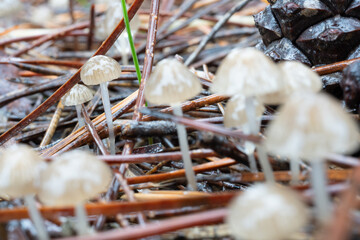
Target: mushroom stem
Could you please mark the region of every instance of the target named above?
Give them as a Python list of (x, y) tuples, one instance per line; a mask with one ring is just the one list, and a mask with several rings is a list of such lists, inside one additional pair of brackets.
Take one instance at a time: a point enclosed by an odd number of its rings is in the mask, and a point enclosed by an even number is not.
[(275, 180), (272, 168), (268, 160), (267, 155), (263, 147), (259, 145), (258, 144), (257, 149), (259, 161), (261, 165), (263, 172), (264, 172), (265, 180), (270, 183), (275, 183)]
[(251, 172), (255, 173), (259, 173), (258, 172), (256, 161), (254, 154), (254, 151), (250, 152), (252, 153), (248, 153), (248, 159), (250, 166), (250, 168)]
[(313, 187), (315, 205), (317, 214), (316, 213), (316, 218), (322, 223), (324, 223), (331, 218), (331, 203), (330, 198), (326, 190), (327, 182), (327, 178), (324, 169), (325, 167), (323, 161), (319, 160), (316, 160), (311, 162), (312, 171), (311, 172), (311, 179)]
[(105, 114), (108, 127), (109, 136), (110, 144), (110, 151), (111, 155), (115, 155), (115, 136), (113, 124), (111, 108), (110, 103), (109, 95), (108, 91), (107, 84), (108, 83), (104, 82), (100, 84), (102, 98)]
[[(256, 146), (252, 142), (246, 141), (245, 141), (244, 145), (245, 153), (247, 154), (250, 167), (251, 172), (254, 173), (258, 173), (258, 170), (256, 160), (254, 154), (254, 153)], [(248, 128), (246, 128), (242, 130), (244, 130), (244, 133), (248, 134)]]
[(79, 105), (75, 105), (76, 110), (77, 114), (77, 115), (79, 126), (80, 129), (82, 127), (85, 126), (84, 118), (82, 117), (81, 112), (81, 104), (77, 104)]
[[(258, 134), (260, 125), (260, 122), (256, 120), (256, 118), (255, 97), (251, 96), (253, 97), (246, 97), (245, 102), (245, 109), (251, 134), (256, 135)], [(257, 146), (258, 158), (265, 176), (265, 179), (270, 182), (275, 182), (272, 168), (268, 160), (267, 155), (265, 151), (262, 146), (258, 145)]]
[(128, 50), (127, 52), (128, 46), (125, 44), (127, 44), (126, 39), (123, 35), (120, 35), (118, 39), (115, 41), (114, 45), (115, 47), (121, 55), (122, 63), (124, 65), (128, 65), (129, 61), (128, 60)]
[(83, 203), (78, 203), (75, 208), (76, 224), (76, 228), (78, 235), (86, 235), (92, 232), (91, 231), (87, 219), (87, 214)]
[(43, 219), (38, 210), (36, 206), (36, 203), (33, 195), (26, 195), (24, 198), (24, 200), (26, 204), (28, 207), (28, 209), (30, 217), (32, 220), (37, 231), (38, 239), (42, 240), (46, 240), (50, 239), (46, 230)]
[(290, 167), (292, 179), (290, 183), (292, 184), (290, 185), (298, 185), (300, 180), (300, 165), (298, 159), (292, 158), (290, 160)]
[[(195, 174), (192, 168), (192, 162), (190, 157), (189, 148), (187, 140), (187, 135), (186, 131), (185, 126), (181, 124), (177, 124), (177, 130), (179, 141), (179, 143), (182, 154), (184, 165), (186, 176), (188, 183), (188, 189), (193, 191), (197, 191), (197, 187)], [(183, 115), (182, 109), (180, 105), (174, 105), (173, 108), (173, 112), (175, 116), (177, 116), (182, 117)]]

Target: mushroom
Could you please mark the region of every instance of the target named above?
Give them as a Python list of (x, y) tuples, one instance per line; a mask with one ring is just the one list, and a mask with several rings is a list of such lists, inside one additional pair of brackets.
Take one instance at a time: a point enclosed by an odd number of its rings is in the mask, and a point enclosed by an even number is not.
[[(123, 19), (123, 11), (121, 2), (111, 2), (109, 5), (104, 17), (103, 27), (105, 28), (105, 32), (106, 36), (110, 35), (119, 22)], [(123, 32), (114, 43), (115, 48), (118, 50), (122, 57), (122, 61), (123, 65), (128, 65), (128, 55), (131, 51), (129, 43), (129, 37), (127, 32)], [(132, 36), (136, 34), (141, 25), (140, 18), (136, 14), (130, 23), (131, 32)], [(128, 8), (128, 6), (125, 7)]]
[[(246, 48), (242, 49), (235, 49), (228, 54), (219, 67), (210, 90), (216, 93), (229, 96), (240, 94), (245, 97), (245, 109), (247, 116), (249, 129), (251, 134), (258, 134), (258, 130), (259, 126), (256, 122), (255, 101), (256, 97), (274, 92), (283, 87), (282, 86), (281, 73), (277, 66), (266, 56), (260, 51), (253, 48)], [(272, 170), (262, 146), (257, 145), (259, 159), (267, 181), (275, 182)]]
[[(202, 88), (199, 80), (187, 67), (177, 60), (173, 58), (165, 59), (159, 62), (150, 77), (145, 87), (144, 96), (149, 103), (156, 104), (170, 104), (173, 108), (174, 115), (179, 116), (183, 115), (181, 106), (181, 102), (194, 97), (200, 92)], [(195, 191), (197, 190), (195, 174), (192, 168), (192, 163), (190, 157), (186, 131), (184, 126), (180, 124), (177, 124), (177, 129), (179, 140), (179, 142), (183, 158), (186, 175), (188, 183), (188, 188)]]
[[(235, 95), (227, 102), (224, 115), (224, 125), (229, 128), (233, 127), (241, 129), (245, 133), (250, 133), (250, 130), (248, 126), (248, 120), (245, 108), (245, 97), (242, 95)], [(244, 146), (244, 152), (248, 155), (250, 166), (251, 172), (258, 172), (257, 168), (256, 163), (254, 156), (255, 145), (253, 143), (245, 141)], [(255, 103), (256, 119), (257, 122), (261, 121), (261, 117), (265, 109), (262, 103), (255, 99)], [(257, 127), (261, 124), (257, 123)]]
[(321, 79), (318, 74), (311, 70), (311, 68), (302, 63), (294, 61), (285, 61), (278, 64), (278, 68), (279, 67), (282, 74), (283, 83), (283, 87), (274, 92), (260, 96), (261, 101), (266, 104), (282, 104), (291, 96), (296, 92), (305, 91), (315, 92), (319, 92), (322, 88), (322, 83)]
[(33, 196), (38, 192), (39, 184), (39, 176), (46, 166), (46, 164), (40, 156), (29, 146), (20, 144), (12, 145), (8, 148), (2, 150), (0, 157), (0, 193), (15, 198), (19, 198), (24, 197), (25, 202), (28, 207), (29, 214), (37, 231), (38, 237), (41, 240), (49, 239), (43, 220), (36, 206), (36, 202)]
[(81, 114), (81, 112), (82, 104), (89, 101), (93, 98), (93, 92), (87, 87), (83, 85), (77, 84), (68, 91), (62, 98), (62, 102), (64, 106), (75, 106), (77, 114), (78, 121), (80, 127), (83, 127), (85, 124), (84, 120)]
[(50, 22), (53, 17), (54, 14), (51, 8), (47, 5), (43, 4), (44, 5), (39, 5), (35, 7), (31, 7), (29, 21), (33, 24), (41, 26), (44, 26)]
[(119, 77), (121, 73), (121, 67), (119, 63), (113, 59), (109, 57), (102, 55), (98, 55), (89, 59), (83, 66), (80, 73), (81, 79), (86, 85), (96, 85), (100, 84), (102, 98), (106, 119), (108, 127), (110, 144), (110, 153), (115, 156), (115, 136), (111, 109), (108, 90), (107, 86), (107, 82)]
[(0, 0), (0, 18), (3, 24), (3, 26), (9, 27), (14, 24), (13, 23), (11, 16), (16, 14), (23, 9), (23, 3), (19, 0)]
[(104, 163), (93, 155), (86, 151), (74, 150), (65, 153), (55, 158), (53, 162), (50, 163), (48, 169), (41, 174), (41, 184), (39, 194), (39, 198), (45, 205), (60, 206), (71, 206), (75, 205), (75, 212), (77, 220), (76, 225), (78, 234), (83, 235), (90, 233), (88, 224), (86, 218), (86, 211), (84, 207), (84, 202), (89, 199), (105, 191), (109, 185), (112, 178), (112, 174), (110, 168)]
[(359, 136), (357, 124), (342, 108), (338, 102), (329, 96), (324, 94), (317, 94), (309, 92), (303, 92), (292, 97), (281, 107), (275, 120), (269, 126), (266, 133), (267, 137), (266, 146), (269, 152), (291, 158), (302, 158), (310, 162), (312, 167), (311, 176), (315, 197), (315, 203), (317, 210), (317, 216), (320, 221), (326, 221), (331, 213), (330, 208), (331, 203), (328, 195), (326, 191), (326, 178), (324, 162), (327, 154), (337, 153), (339, 154), (350, 153), (356, 150), (359, 145)]
[(226, 221), (229, 227), (231, 233), (235, 239), (250, 239), (254, 240), (273, 239), (287, 239), (294, 233), (298, 231), (307, 223), (309, 214), (306, 206), (299, 198), (296, 192), (286, 187), (279, 185), (266, 183), (264, 184), (257, 184), (244, 191), (242, 194), (235, 198), (229, 206), (228, 215)]
[(49, 4), (51, 8), (55, 11), (60, 12), (66, 11), (69, 7), (69, 1), (71, 0), (49, 0)]
[[(322, 88), (322, 82), (320, 77), (306, 65), (299, 62), (291, 61), (285, 61), (278, 64), (282, 73), (283, 79), (283, 86), (284, 87), (273, 93), (267, 94), (260, 97), (261, 101), (267, 104), (281, 104), (285, 102), (291, 96), (295, 93), (307, 91), (312, 92), (319, 92)], [(299, 173), (300, 168), (299, 164), (300, 160), (297, 158), (290, 158), (290, 167), (292, 175), (292, 184), (299, 184)]]

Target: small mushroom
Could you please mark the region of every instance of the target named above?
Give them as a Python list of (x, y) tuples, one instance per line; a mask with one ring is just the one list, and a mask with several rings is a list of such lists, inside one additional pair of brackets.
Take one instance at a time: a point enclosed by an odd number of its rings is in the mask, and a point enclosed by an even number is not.
[(39, 198), (45, 205), (60, 206), (75, 206), (75, 211), (77, 219), (77, 230), (80, 235), (84, 235), (90, 233), (86, 215), (86, 211), (84, 207), (84, 202), (89, 199), (92, 198), (105, 191), (109, 185), (112, 178), (112, 174), (110, 168), (104, 163), (88, 152), (77, 150), (73, 150), (56, 157), (53, 162), (50, 163), (48, 169), (41, 174), (41, 184), (39, 194)]
[[(159, 62), (150, 77), (146, 85), (144, 95), (148, 102), (154, 104), (170, 104), (173, 108), (173, 113), (178, 116), (183, 116), (181, 105), (181, 102), (194, 97), (200, 92), (202, 88), (199, 80), (187, 67), (177, 60), (173, 58), (170, 59), (165, 59)], [(177, 124), (177, 129), (179, 140), (179, 142), (182, 153), (186, 175), (188, 183), (188, 188), (195, 191), (197, 190), (195, 174), (192, 168), (192, 163), (190, 157), (186, 131), (184, 126), (180, 124)]]
[(308, 211), (306, 206), (299, 198), (296, 192), (284, 186), (269, 183), (267, 184), (258, 184), (251, 187), (233, 200), (229, 207), (228, 215), (226, 220), (231, 232), (235, 239), (250, 239), (254, 240), (275, 239), (287, 239), (291, 237), (291, 234), (295, 233), (301, 229), (308, 222)]
[[(264, 95), (260, 97), (262, 102), (266, 104), (281, 104), (287, 101), (287, 99), (295, 93), (307, 91), (316, 93), (322, 89), (322, 82), (320, 77), (306, 65), (299, 62), (291, 61), (285, 61), (278, 64), (282, 73), (283, 81), (283, 86), (284, 87), (273, 93)], [(300, 160), (297, 158), (290, 158), (290, 167), (292, 175), (292, 179), (291, 183), (295, 185), (299, 183), (300, 166), (299, 165)]]
[[(227, 102), (224, 115), (224, 125), (229, 128), (233, 127), (241, 129), (245, 133), (251, 133), (248, 125), (248, 118), (246, 112), (245, 101), (245, 97), (242, 95), (235, 95)], [(254, 156), (255, 145), (253, 143), (246, 141), (244, 144), (244, 152), (248, 155), (250, 166), (251, 172), (258, 172), (257, 168), (256, 163)], [(257, 126), (260, 126), (261, 117), (265, 109), (262, 103), (255, 99), (255, 106)]]
[(261, 101), (266, 104), (272, 104), (272, 105), (285, 103), (284, 102), (296, 92), (307, 91), (314, 92), (319, 92), (322, 88), (322, 83), (321, 79), (318, 74), (311, 70), (311, 68), (302, 63), (294, 61), (285, 61), (278, 64), (278, 66), (282, 74), (283, 86), (276, 91), (271, 93), (260, 96)]
[(5, 194), (11, 197), (16, 198), (24, 197), (25, 202), (28, 207), (29, 214), (37, 231), (38, 237), (41, 240), (45, 240), (49, 239), (43, 220), (36, 206), (36, 202), (33, 196), (38, 192), (39, 184), (40, 186), (39, 177), (40, 173), (46, 168), (46, 164), (40, 156), (29, 146), (20, 144), (16, 144), (9, 147), (9, 148), (2, 150), (0, 157), (0, 195)]
[(118, 78), (121, 73), (121, 67), (119, 63), (113, 59), (109, 57), (102, 55), (98, 55), (89, 59), (83, 66), (80, 73), (81, 79), (86, 85), (100, 85), (103, 104), (106, 118), (108, 127), (110, 144), (110, 153), (115, 156), (115, 136), (111, 108), (108, 90), (107, 86), (107, 82), (112, 80)]
[[(281, 73), (276, 64), (272, 61), (260, 51), (253, 48), (246, 48), (242, 49), (235, 49), (229, 53), (218, 68), (211, 90), (216, 93), (229, 96), (240, 94), (246, 97), (245, 102), (245, 108), (248, 118), (248, 123), (251, 134), (258, 134), (258, 130), (259, 126), (256, 123), (255, 98), (263, 95), (272, 93), (283, 87), (282, 82)], [(259, 159), (267, 181), (275, 182), (272, 170), (262, 146), (257, 145)]]
[[(110, 35), (119, 22), (123, 19), (123, 13), (122, 6), (121, 2), (115, 2), (110, 3), (106, 12), (103, 25), (105, 29), (106, 36)], [(114, 43), (115, 48), (118, 50), (122, 57), (122, 61), (123, 65), (128, 65), (128, 55), (131, 51), (127, 32), (123, 32)], [(141, 24), (139, 16), (135, 15), (132, 19), (130, 23), (131, 32), (132, 36), (136, 34)], [(128, 8), (128, 6), (125, 7)]]
[(82, 104), (89, 101), (93, 98), (93, 92), (87, 87), (83, 85), (77, 84), (67, 92), (62, 98), (62, 102), (64, 106), (75, 106), (77, 114), (78, 121), (80, 127), (83, 127), (85, 124), (84, 120), (81, 114), (81, 112)]
[(280, 109), (276, 118), (269, 126), (266, 133), (267, 137), (266, 146), (269, 152), (290, 158), (302, 158), (311, 163), (312, 169), (311, 173), (313, 186), (315, 195), (315, 204), (317, 208), (317, 216), (320, 221), (326, 221), (331, 213), (331, 203), (328, 195), (326, 191), (326, 178), (324, 162), (327, 155), (334, 153), (341, 154), (350, 153), (356, 150), (359, 145), (359, 136), (357, 124), (342, 108), (338, 102), (329, 96), (324, 94), (317, 94), (309, 92), (302, 92), (291, 97)]

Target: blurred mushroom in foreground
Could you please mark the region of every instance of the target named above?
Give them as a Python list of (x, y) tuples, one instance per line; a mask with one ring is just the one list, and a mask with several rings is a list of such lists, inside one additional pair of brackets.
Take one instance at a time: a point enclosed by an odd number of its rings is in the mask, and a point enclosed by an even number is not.
[(266, 183), (268, 184), (257, 184), (244, 191), (242, 194), (233, 200), (229, 207), (229, 212), (226, 221), (233, 236), (237, 239), (250, 239), (254, 240), (275, 239), (289, 239), (292, 234), (304, 227), (308, 220), (308, 211), (306, 205), (300, 200), (300, 196), (295, 192), (289, 188), (279, 185)]
[(331, 204), (326, 187), (326, 174), (324, 165), (327, 154), (335, 153), (342, 154), (351, 153), (358, 149), (359, 143), (359, 136), (358, 127), (355, 121), (346, 113), (338, 102), (328, 95), (308, 92), (303, 92), (300, 94), (296, 94), (287, 101), (280, 109), (276, 118), (270, 125), (267, 130), (267, 134), (266, 146), (269, 152), (290, 158), (302, 158), (311, 163), (312, 168), (311, 175), (315, 198), (315, 203), (317, 210), (317, 216), (320, 221), (326, 221), (331, 214)]
[(45, 205), (60, 206), (75, 206), (75, 212), (77, 219), (76, 226), (78, 234), (83, 235), (91, 233), (88, 224), (86, 211), (84, 207), (85, 201), (96, 196), (100, 193), (105, 192), (112, 178), (112, 172), (108, 166), (89, 152), (77, 150), (73, 150), (56, 157), (53, 162), (50, 163), (48, 169), (44, 171), (41, 177), (41, 184), (39, 194), (39, 198)]
[(38, 193), (40, 182), (39, 177), (46, 167), (45, 161), (30, 147), (26, 145), (18, 144), (20, 145), (13, 145), (6, 149), (2, 150), (0, 157), (0, 195), (5, 194), (14, 198), (19, 198), (23, 197), (28, 208), (30, 218), (31, 218), (37, 231), (37, 237), (41, 240), (47, 240), (49, 237), (42, 218), (41, 215), (36, 206), (34, 195)]

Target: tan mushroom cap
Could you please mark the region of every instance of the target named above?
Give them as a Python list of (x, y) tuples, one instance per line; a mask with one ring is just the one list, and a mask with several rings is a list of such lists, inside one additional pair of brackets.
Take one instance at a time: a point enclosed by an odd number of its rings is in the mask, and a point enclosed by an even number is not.
[(254, 96), (258, 96), (276, 91), (282, 87), (282, 82), (280, 70), (275, 63), (260, 51), (253, 48), (245, 48), (241, 49), (235, 49), (228, 54), (219, 67), (212, 85), (211, 91), (218, 94), (230, 96), (238, 94), (242, 94), (246, 97)]
[(112, 177), (112, 173), (109, 167), (103, 162), (87, 151), (74, 150), (63, 154), (56, 158), (49, 165), (47, 171), (44, 171), (41, 177), (42, 184), (39, 193), (39, 198), (44, 204), (56, 206), (75, 205), (83, 202), (90, 198), (94, 197), (98, 194), (105, 191), (110, 183)]
[(229, 213), (226, 221), (233, 236), (237, 239), (250, 239), (254, 240), (275, 239), (287, 239), (294, 233), (298, 231), (307, 223), (308, 217), (308, 211), (305, 204), (300, 200), (297, 193), (286, 187), (280, 185), (268, 184), (258, 184), (251, 187), (245, 191), (232, 202), (229, 207)]
[[(240, 127), (243, 125), (248, 123), (247, 115), (245, 107), (245, 96), (241, 95), (235, 95), (227, 102), (224, 117), (224, 123), (225, 127)], [(264, 105), (256, 99), (254, 100), (256, 115), (256, 117), (261, 117), (265, 109)]]
[(293, 61), (285, 61), (278, 64), (279, 67), (282, 73), (283, 81), (283, 88), (273, 93), (260, 96), (262, 102), (266, 104), (280, 104), (286, 101), (293, 93), (303, 91), (319, 92), (322, 88), (322, 82), (320, 77), (313, 71), (307, 66), (299, 62)]
[(119, 77), (121, 73), (121, 67), (119, 63), (115, 60), (113, 58), (102, 55), (96, 55), (98, 56), (91, 57), (83, 66), (80, 73), (81, 79), (86, 85), (97, 85), (101, 83), (110, 81)]
[(0, 195), (5, 194), (10, 196), (14, 198), (22, 197), (31, 194), (36, 194), (38, 190), (39, 184), (39, 176), (42, 171), (46, 168), (46, 164), (36, 151), (35, 151), (30, 147), (26, 145), (20, 144), (16, 144), (9, 147), (1, 151), (0, 160)]
[(64, 106), (72, 106), (84, 103), (89, 101), (93, 98), (93, 94), (92, 90), (85, 86), (83, 85), (77, 84), (69, 90), (62, 98), (62, 102)]
[(343, 109), (339, 102), (327, 95), (321, 93), (317, 94), (309, 92), (304, 92), (300, 94), (296, 94), (292, 97), (283, 105), (275, 119), (270, 125), (267, 130), (267, 136), (266, 147), (269, 152), (282, 156), (292, 158), (303, 158), (310, 161), (317, 160), (322, 160), (327, 154), (336, 153), (341, 154), (350, 153), (356, 150), (359, 145), (359, 136), (358, 127), (355, 121)]
[(200, 82), (198, 78), (183, 64), (174, 58), (166, 59), (159, 62), (154, 70), (151, 75), (147, 83), (144, 94), (147, 101), (153, 104), (168, 104), (172, 105), (177, 104), (194, 97), (201, 91), (202, 87)]

